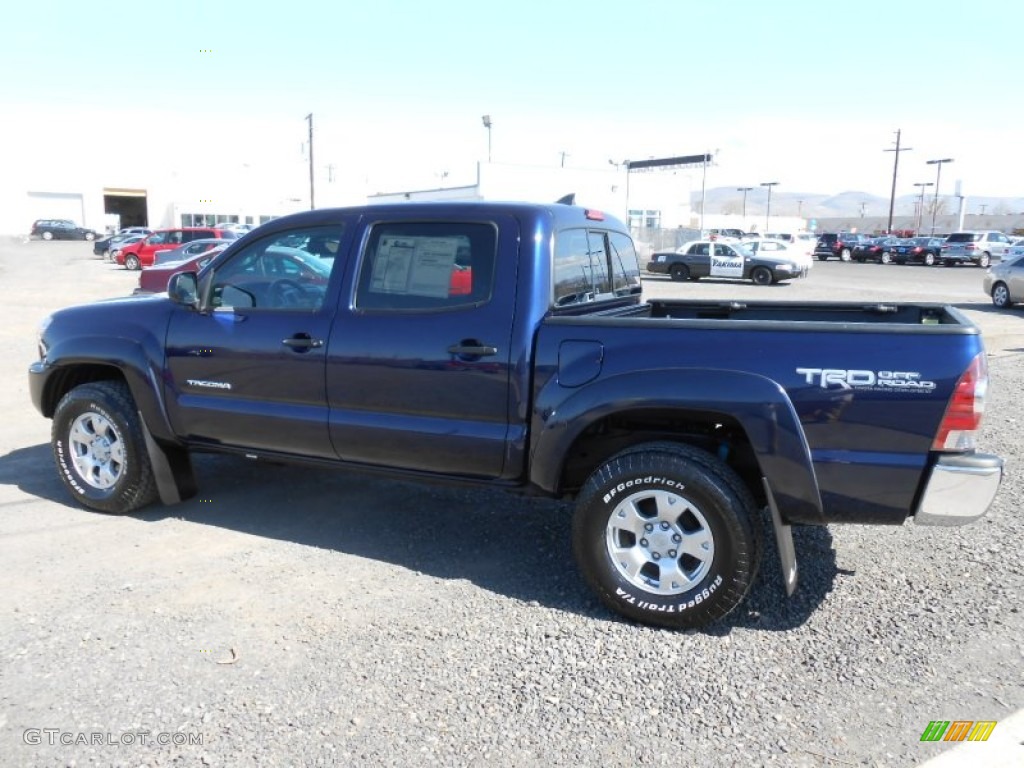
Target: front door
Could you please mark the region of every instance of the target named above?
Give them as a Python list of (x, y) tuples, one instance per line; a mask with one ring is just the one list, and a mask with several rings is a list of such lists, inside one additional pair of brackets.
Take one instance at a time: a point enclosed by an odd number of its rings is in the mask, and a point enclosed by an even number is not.
[(345, 221), (325, 226), (310, 226), (273, 232), (233, 254), (209, 279), (203, 276), (211, 311), (201, 313), (185, 307), (176, 308), (168, 329), (166, 395), (169, 415), (175, 431), (192, 442), (330, 458), (335, 456), (328, 434), (324, 373), (327, 342), (336, 308), (343, 258), (321, 256), (320, 242), (330, 238), (337, 253), (344, 236)]

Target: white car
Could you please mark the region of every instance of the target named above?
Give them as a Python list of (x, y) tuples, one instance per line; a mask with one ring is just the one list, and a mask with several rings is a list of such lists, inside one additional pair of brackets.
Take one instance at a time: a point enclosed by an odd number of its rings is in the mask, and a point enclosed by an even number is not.
[(791, 242), (775, 239), (763, 238), (759, 240), (745, 241), (742, 245), (756, 255), (791, 259), (801, 266), (810, 269), (813, 265), (813, 245), (808, 249), (800, 239)]

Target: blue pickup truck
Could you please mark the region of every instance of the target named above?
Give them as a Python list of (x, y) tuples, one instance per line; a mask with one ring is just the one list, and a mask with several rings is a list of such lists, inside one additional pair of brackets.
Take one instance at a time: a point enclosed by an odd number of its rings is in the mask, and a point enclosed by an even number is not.
[(722, 618), (743, 601), (760, 566), (762, 515), (770, 519), (788, 591), (795, 589), (797, 572), (791, 525), (842, 524), (965, 524), (985, 514), (1001, 484), (1002, 460), (975, 451), (988, 381), (980, 331), (952, 307), (930, 304), (882, 304), (644, 301), (637, 255), (626, 227), (605, 213), (574, 206), (501, 203), (427, 203), (310, 211), (274, 220), (234, 243), (199, 273), (175, 274), (166, 294), (118, 299), (61, 310), (44, 321), (29, 378), (33, 404), (51, 423), (57, 474), (75, 500), (97, 511), (125, 514), (158, 500), (174, 504), (197, 492), (189, 454), (195, 451), (231, 452), (254, 460), (309, 462), (574, 500), (573, 549), (582, 576), (609, 607), (634, 620), (669, 627), (698, 627)]

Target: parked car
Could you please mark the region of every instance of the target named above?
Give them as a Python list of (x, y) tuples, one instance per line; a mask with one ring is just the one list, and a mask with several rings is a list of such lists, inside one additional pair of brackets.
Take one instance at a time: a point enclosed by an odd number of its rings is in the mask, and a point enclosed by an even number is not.
[(775, 258), (785, 258), (792, 259), (802, 267), (809, 269), (813, 266), (812, 251), (806, 248), (805, 244), (799, 240), (788, 242), (766, 237), (759, 240), (752, 240), (741, 243), (741, 247), (759, 256)]
[(943, 240), (942, 238), (921, 236), (902, 240), (893, 248), (893, 259), (898, 264), (918, 263), (931, 266), (937, 263)]
[(995, 265), (991, 266), (987, 269), (983, 279), (983, 287), (986, 294), (990, 296), (994, 305), (999, 308), (1007, 308), (1018, 302), (1024, 301), (1024, 252), (1007, 258)]
[(865, 235), (841, 232), (839, 233), (824, 233), (820, 235), (814, 250), (814, 256), (819, 260), (824, 261), (831, 257), (836, 257), (843, 261), (851, 261), (853, 248), (857, 245), (865, 242), (869, 239)]
[[(100, 256), (107, 256), (120, 245), (130, 242), (134, 242), (150, 233), (148, 231), (138, 232), (130, 232), (126, 230), (121, 230), (116, 234), (101, 238), (94, 241), (93, 248), (93, 254)], [(128, 228), (131, 229), (146, 229), (144, 228)]]
[(91, 229), (80, 227), (73, 221), (64, 219), (45, 219), (35, 221), (32, 226), (30, 236), (40, 238), (44, 240), (63, 239), (92, 241), (98, 237), (98, 233)]
[(221, 241), (222, 244), (180, 260), (163, 262), (156, 266), (144, 268), (140, 271), (138, 287), (134, 290), (134, 294), (155, 293), (166, 292), (169, 281), (176, 273), (190, 271), (199, 272), (227, 247), (233, 241)]
[(117, 261), (123, 249), (127, 247), (135, 245), (145, 239), (147, 235), (139, 234), (131, 234), (133, 235), (116, 236), (121, 239), (111, 243), (105, 256), (107, 260), (113, 261)]
[(751, 280), (758, 285), (765, 285), (806, 276), (807, 268), (801, 265), (793, 258), (779, 258), (757, 255), (746, 248), (746, 244), (701, 240), (685, 244), (676, 251), (654, 253), (646, 271), (656, 274), (667, 274), (675, 281), (697, 280), (704, 277), (729, 278)]
[(234, 241), (233, 239), (219, 238), (202, 238), (184, 244), (172, 249), (155, 251), (153, 266), (187, 260), (219, 246), (224, 246)]
[(241, 236), (238, 232), (218, 227), (183, 227), (157, 230), (138, 242), (121, 249), (116, 258), (117, 263), (131, 270), (137, 270), (154, 264), (154, 254), (161, 250), (171, 250), (182, 244), (205, 238), (236, 239)]
[(117, 234), (128, 235), (132, 235), (136, 234), (147, 235), (154, 231), (150, 228), (142, 226), (133, 226), (120, 229)]
[(892, 251), (899, 243), (899, 239), (891, 236), (873, 238), (855, 245), (852, 251), (852, 260), (862, 263), (869, 261), (888, 265), (893, 260)]
[(994, 260), (1000, 260), (1004, 255), (1010, 246), (1010, 238), (1001, 232), (995, 231), (965, 231), (951, 233), (942, 246), (940, 252), (940, 260), (944, 266), (966, 263), (972, 263), (986, 269)]

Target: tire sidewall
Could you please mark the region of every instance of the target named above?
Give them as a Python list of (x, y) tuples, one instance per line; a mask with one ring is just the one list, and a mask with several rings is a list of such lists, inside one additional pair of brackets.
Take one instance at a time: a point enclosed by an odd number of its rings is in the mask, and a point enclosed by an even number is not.
[[(590, 585), (606, 603), (613, 603), (618, 611), (631, 618), (645, 623), (672, 626), (700, 626), (721, 617), (734, 607), (736, 586), (730, 577), (742, 556), (738, 543), (749, 540), (755, 534), (750, 530), (744, 531), (740, 520), (721, 511), (736, 503), (726, 486), (679, 462), (671, 471), (653, 471), (643, 468), (615, 473), (596, 486), (574, 518), (574, 546), (579, 566)], [(713, 537), (715, 550), (711, 566), (700, 582), (686, 592), (675, 595), (659, 595), (639, 588), (620, 574), (607, 550), (606, 527), (619, 502), (638, 491), (668, 491), (677, 494), (692, 503), (705, 519)], [(741, 597), (749, 587), (749, 581), (741, 587)], [(748, 560), (755, 555), (748, 551)]]
[[(136, 431), (120, 413), (116, 405), (98, 389), (86, 385), (70, 393), (61, 401), (53, 418), (52, 433), (52, 448), (57, 470), (63, 484), (79, 502), (90, 508), (106, 512), (116, 513), (121, 511), (125, 499), (131, 496), (140, 483), (144, 458), (139, 454), (145, 449), (137, 440)], [(115, 428), (124, 446), (124, 464), (117, 482), (109, 489), (97, 489), (84, 480), (74, 465), (70, 437), (71, 426), (78, 417), (87, 413), (95, 413), (108, 420)]]

